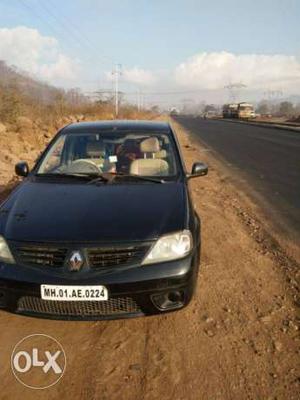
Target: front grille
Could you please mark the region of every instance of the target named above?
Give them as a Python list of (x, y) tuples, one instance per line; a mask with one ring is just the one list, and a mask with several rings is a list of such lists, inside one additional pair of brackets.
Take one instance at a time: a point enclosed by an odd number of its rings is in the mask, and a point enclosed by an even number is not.
[(25, 246), (17, 246), (16, 251), (17, 258), (20, 263), (26, 265), (33, 265), (44, 266), (59, 267), (63, 266), (66, 256), (67, 252), (66, 248), (46, 246), (42, 245), (27, 245)]
[(119, 266), (129, 264), (127, 263), (133, 264), (141, 262), (146, 253), (148, 246), (133, 246), (129, 247), (115, 247), (107, 248), (109, 247), (95, 248), (89, 248), (88, 253), (89, 265), (93, 268), (103, 268), (113, 266)]
[(72, 302), (66, 301), (54, 301), (44, 300), (37, 297), (29, 296), (24, 296), (19, 299), (18, 304), (18, 312), (23, 313), (31, 313), (46, 314), (56, 316), (77, 316), (81, 317), (104, 316), (113, 316), (131, 313), (142, 313), (141, 309), (133, 299), (129, 297), (124, 297), (112, 298), (106, 301), (76, 301)]
[(62, 267), (67, 264), (69, 258), (73, 250), (80, 250), (84, 256), (87, 265), (92, 269), (99, 269), (109, 267), (114, 267), (139, 264), (143, 259), (150, 246), (150, 242), (145, 243), (114, 245), (77, 245), (76, 248), (68, 244), (52, 243), (30, 243), (9, 241), (9, 244), (18, 263), (22, 265), (45, 267)]

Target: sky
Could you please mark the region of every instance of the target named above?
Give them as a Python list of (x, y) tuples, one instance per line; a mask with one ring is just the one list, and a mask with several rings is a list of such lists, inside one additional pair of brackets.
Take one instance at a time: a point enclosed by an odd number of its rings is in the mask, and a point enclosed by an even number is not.
[[(135, 102), (139, 91), (145, 103), (167, 104), (194, 101), (223, 102), (232, 94), (252, 98), (297, 95), (300, 91), (300, 0), (219, 0), (211, 1), (196, 0), (63, 0), (0, 0), (0, 58), (44, 81), (67, 88), (80, 87), (86, 94), (98, 90), (107, 90), (113, 87), (112, 70), (116, 64), (121, 64), (120, 90), (128, 93), (127, 98)], [(223, 87), (239, 82), (243, 88), (231, 91)]]

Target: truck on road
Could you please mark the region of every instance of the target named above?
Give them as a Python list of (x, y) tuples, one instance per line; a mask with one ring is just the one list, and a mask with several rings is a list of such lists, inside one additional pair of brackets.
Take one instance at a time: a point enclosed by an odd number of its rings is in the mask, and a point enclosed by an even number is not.
[(247, 119), (254, 118), (255, 116), (254, 108), (252, 104), (244, 102), (238, 104), (238, 114), (237, 118), (242, 119)]
[(223, 112), (223, 118), (237, 118), (238, 106), (238, 104), (234, 103), (230, 103), (232, 104), (224, 104), (222, 114)]
[(223, 118), (230, 118), (247, 119), (254, 118), (255, 116), (254, 108), (252, 104), (245, 102), (240, 102), (242, 103), (238, 103), (224, 104), (223, 109)]

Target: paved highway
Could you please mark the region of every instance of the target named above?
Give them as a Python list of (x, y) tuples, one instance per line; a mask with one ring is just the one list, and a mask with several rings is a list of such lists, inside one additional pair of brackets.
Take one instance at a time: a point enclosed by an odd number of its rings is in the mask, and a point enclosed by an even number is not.
[(207, 146), (219, 154), (234, 170), (239, 172), (251, 189), (260, 194), (260, 198), (266, 200), (264, 205), (265, 209), (270, 205), (274, 211), (272, 215), (286, 223), (300, 233), (300, 133), (291, 131), (216, 120), (205, 120), (198, 118), (179, 116), (175, 119), (183, 126), (188, 129)]

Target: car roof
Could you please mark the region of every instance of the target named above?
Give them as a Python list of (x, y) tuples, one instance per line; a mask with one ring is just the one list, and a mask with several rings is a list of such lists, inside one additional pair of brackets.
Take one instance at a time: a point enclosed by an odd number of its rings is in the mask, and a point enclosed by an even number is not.
[(169, 123), (161, 121), (135, 120), (101, 120), (99, 121), (88, 121), (82, 122), (72, 123), (63, 128), (64, 133), (73, 134), (85, 132), (97, 131), (101, 130), (124, 131), (148, 131), (170, 133), (171, 129)]

